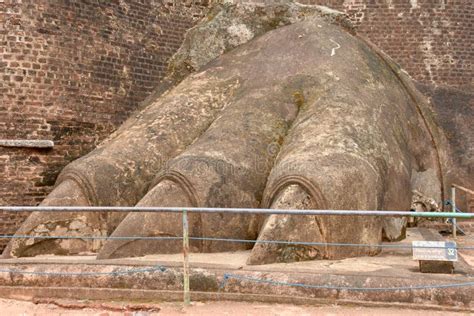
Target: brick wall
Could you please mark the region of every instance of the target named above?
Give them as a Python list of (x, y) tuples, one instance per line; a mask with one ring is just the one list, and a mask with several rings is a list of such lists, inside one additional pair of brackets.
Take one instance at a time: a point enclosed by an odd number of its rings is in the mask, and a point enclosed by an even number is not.
[[(194, 24), (211, 1), (201, 0), (117, 0), (102, 1), (81, 0), (0, 0), (0, 139), (53, 139), (57, 145), (51, 150), (0, 148), (0, 205), (37, 205), (50, 190), (58, 173), (64, 165), (89, 151), (120, 124), (152, 90), (163, 75), (168, 59), (181, 43), (184, 31)], [(299, 0), (303, 3), (321, 4), (346, 12), (358, 30), (391, 56), (418, 81), (427, 94), (438, 95), (434, 102), (447, 118), (442, 124), (451, 127), (450, 117), (457, 117), (456, 124), (469, 126), (469, 119), (463, 121), (462, 117), (472, 117), (473, 52), (472, 48), (474, 3), (469, 0)], [(12, 233), (23, 216), (0, 214), (0, 233)], [(464, 163), (468, 178), (472, 171), (469, 148), (460, 147), (459, 155), (468, 158)]]
[[(419, 89), (429, 97), (438, 114), (438, 119), (449, 141), (455, 166), (451, 176), (447, 178), (448, 183), (457, 183), (472, 189), (474, 185), (474, 132), (472, 125), (474, 118), (474, 51), (473, 47), (474, 31), (474, 1), (470, 0), (298, 0), (302, 3), (324, 5), (345, 12), (356, 27), (358, 33), (365, 36), (390, 56), (406, 70), (417, 83)], [(459, 193), (457, 201), (462, 208), (474, 213), (474, 197)]]
[(369, 39), (400, 64), (413, 78), (421, 82), (436, 85), (446, 85), (458, 87), (472, 85), (474, 76), (473, 67), (474, 52), (472, 48), (473, 40), (474, 1), (470, 0), (299, 0), (299, 2), (309, 4), (321, 4), (347, 13), (359, 33), (366, 35)]
[[(0, 139), (54, 139), (55, 147), (50, 150), (0, 147), (0, 205), (37, 205), (50, 190), (58, 173), (66, 164), (90, 151), (119, 125), (155, 87), (164, 74), (168, 59), (180, 45), (185, 31), (193, 25), (207, 5), (207, 1), (181, 1), (117, 0), (113, 1), (71, 0), (52, 1), (40, 0), (0, 0)], [(24, 214), (0, 214), (0, 233), (13, 233)]]

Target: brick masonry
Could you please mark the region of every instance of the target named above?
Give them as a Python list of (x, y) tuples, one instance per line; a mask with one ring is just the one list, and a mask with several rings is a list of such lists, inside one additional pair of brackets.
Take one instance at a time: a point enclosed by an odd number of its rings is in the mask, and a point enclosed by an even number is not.
[[(193, 25), (206, 7), (206, 1), (102, 1), (74, 0), (64, 1), (28, 0), (0, 0), (0, 139), (46, 139), (55, 141), (54, 149), (9, 148), (0, 146), (0, 205), (37, 205), (51, 189), (60, 170), (69, 162), (87, 153), (124, 121), (127, 117), (154, 88), (165, 73), (167, 61), (180, 45), (185, 31)], [(25, 215), (0, 214), (0, 233), (12, 234)]]
[[(438, 119), (448, 138), (455, 163), (455, 177), (450, 177), (447, 181), (464, 185), (469, 188), (474, 188), (474, 130), (471, 125), (474, 118), (474, 51), (473, 47), (474, 31), (474, 1), (470, 0), (300, 0), (301, 3), (325, 5), (346, 13), (356, 28), (358, 33), (363, 35), (373, 42), (403, 67), (417, 83), (419, 89), (429, 97), (438, 115)], [(458, 204), (474, 213), (474, 197), (459, 193)]]
[(325, 5), (347, 13), (359, 32), (365, 35), (385, 52), (399, 63), (414, 79), (427, 84), (438, 85), (446, 85), (458, 87), (473, 85), (473, 62), (474, 53), (472, 49), (474, 2), (470, 0), (329, 0), (306, 0), (299, 2)]
[[(58, 173), (66, 164), (90, 151), (122, 122), (152, 90), (163, 76), (168, 59), (180, 45), (184, 32), (202, 16), (211, 1), (200, 0), (116, 0), (112, 1), (68, 0), (53, 1), (39, 0), (0, 0), (0, 139), (50, 139), (56, 143), (53, 149), (10, 148), (0, 147), (0, 205), (37, 205), (51, 189)], [(450, 130), (453, 143), (462, 136), (472, 140), (468, 123), (473, 116), (472, 90), (474, 49), (472, 51), (474, 2), (469, 0), (302, 0), (301, 3), (325, 5), (346, 12), (361, 34), (365, 35), (398, 62), (417, 81), (424, 92), (433, 97), (433, 104), (443, 112), (443, 125), (448, 129), (455, 124), (462, 127), (462, 131)], [(467, 142), (455, 145), (462, 166), (467, 170), (466, 177), (472, 175), (472, 150)], [(0, 214), (0, 233), (12, 234), (25, 215)]]

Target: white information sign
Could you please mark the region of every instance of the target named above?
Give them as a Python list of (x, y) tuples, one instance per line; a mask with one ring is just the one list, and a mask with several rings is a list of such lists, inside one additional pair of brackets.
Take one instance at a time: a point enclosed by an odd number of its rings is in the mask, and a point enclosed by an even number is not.
[(458, 259), (456, 244), (455, 242), (435, 241), (412, 241), (413, 253), (413, 260), (422, 260), (445, 261), (457, 261)]

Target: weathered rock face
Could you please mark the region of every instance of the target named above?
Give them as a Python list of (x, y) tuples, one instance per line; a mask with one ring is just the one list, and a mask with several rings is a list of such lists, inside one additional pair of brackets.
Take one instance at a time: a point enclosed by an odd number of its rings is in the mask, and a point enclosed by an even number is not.
[(168, 80), (178, 82), (189, 74), (199, 69), (216, 58), (238, 46), (246, 43), (252, 39), (279, 27), (296, 23), (316, 14), (331, 22), (336, 23), (346, 28), (349, 32), (354, 32), (349, 20), (345, 19), (344, 14), (326, 7), (315, 5), (304, 5), (288, 0), (270, 1), (270, 4), (260, 5), (251, 3), (235, 5), (215, 5), (204, 21), (189, 30), (181, 47), (170, 61)]
[[(445, 156), (438, 155), (444, 141), (434, 122), (430, 110), (396, 66), (373, 48), (341, 26), (341, 15), (315, 7), (283, 3), (263, 8), (256, 6), (227, 6), (191, 31), (171, 65), (170, 76), (142, 111), (130, 119), (96, 150), (66, 167), (59, 178), (57, 187), (42, 204), (49, 205), (106, 205), (239, 207), (301, 209), (409, 209), (413, 183), (431, 186), (425, 190), (442, 193), (443, 184), (441, 166)], [(271, 216), (265, 219), (249, 215), (191, 214), (190, 219), (191, 235), (195, 237), (257, 239), (257, 244), (216, 241), (193, 241), (192, 251), (211, 252), (254, 248), (248, 262), (254, 264), (326, 258), (339, 258), (377, 253), (378, 247), (330, 247), (324, 242), (378, 244), (382, 237), (383, 222), (376, 217), (298, 216)], [(180, 215), (132, 213), (125, 217), (34, 213), (17, 234), (89, 234), (120, 236), (180, 236), (182, 232)], [(77, 253), (84, 251), (99, 251), (99, 258), (137, 256), (154, 253), (171, 253), (181, 251), (180, 242), (166, 241), (112, 240), (103, 244), (81, 241), (72, 246), (54, 238), (44, 242), (18, 239), (8, 246), (3, 256), (33, 255), (46, 252)], [(319, 245), (303, 246), (267, 244), (265, 240), (280, 240), (313, 242)], [(201, 28), (215, 37), (208, 39), (201, 37)]]

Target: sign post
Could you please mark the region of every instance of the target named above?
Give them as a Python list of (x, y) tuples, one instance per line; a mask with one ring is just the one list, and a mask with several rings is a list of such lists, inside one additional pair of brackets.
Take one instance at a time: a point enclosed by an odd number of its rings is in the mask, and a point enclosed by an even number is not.
[(452, 273), (454, 270), (453, 262), (458, 261), (457, 247), (455, 242), (447, 241), (412, 241), (413, 253), (413, 260), (419, 260), (420, 271), (424, 273)]

